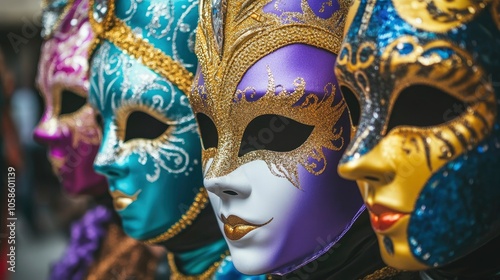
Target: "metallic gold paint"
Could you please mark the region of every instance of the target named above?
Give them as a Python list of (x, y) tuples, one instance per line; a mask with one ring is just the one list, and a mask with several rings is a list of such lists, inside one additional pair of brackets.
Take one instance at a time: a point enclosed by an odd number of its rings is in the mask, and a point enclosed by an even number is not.
[[(324, 19), (316, 15), (307, 1), (301, 0), (302, 12), (285, 12), (280, 16), (262, 11), (263, 7), (270, 3), (270, 0), (264, 2), (247, 0), (242, 3), (232, 2), (227, 3), (224, 28), (224, 41), (223, 48), (219, 49), (211, 22), (211, 6), (201, 1), (200, 6), (201, 21), (198, 30), (196, 48), (203, 74), (204, 84), (200, 86), (197, 79), (190, 96), (190, 101), (196, 113), (201, 112), (212, 118), (219, 131), (221, 139), (241, 139), (245, 128), (252, 119), (262, 114), (279, 114), (316, 127), (304, 145), (297, 149), (288, 153), (280, 153), (268, 151), (257, 151), (238, 158), (239, 145), (234, 141), (228, 141), (221, 145), (223, 149), (217, 157), (205, 177), (211, 178), (228, 174), (239, 166), (256, 159), (264, 159), (273, 173), (278, 176), (286, 178), (298, 188), (297, 168), (301, 163), (310, 173), (319, 174), (324, 170), (313, 164), (306, 163), (311, 156), (319, 162), (325, 160), (322, 148), (337, 151), (343, 148), (342, 131), (336, 131), (327, 137), (322, 133), (331, 129), (341, 116), (345, 108), (345, 102), (337, 103), (334, 108), (330, 106), (337, 90), (334, 84), (324, 85), (324, 93), (312, 94), (305, 91), (307, 81), (299, 77), (289, 83), (294, 87), (294, 92), (288, 92), (285, 87), (281, 92), (275, 92), (280, 85), (275, 85), (272, 70), (268, 67), (268, 91), (257, 101), (246, 100), (248, 92), (255, 91), (257, 85), (252, 88), (236, 89), (244, 73), (257, 61), (267, 54), (291, 43), (303, 43), (321, 48), (337, 53), (348, 3), (340, 0), (340, 9), (336, 11), (328, 18)], [(213, 149), (204, 150), (202, 155), (204, 164), (217, 152)], [(337, 140), (342, 140), (339, 147), (332, 143)], [(302, 104), (295, 106), (302, 98), (306, 98)], [(234, 95), (234, 103), (226, 97)]]
[[(284, 177), (298, 188), (300, 188), (298, 177), (298, 165), (302, 165), (312, 174), (318, 175), (324, 171), (328, 163), (323, 151), (323, 148), (335, 151), (342, 149), (344, 145), (344, 140), (341, 136), (343, 129), (336, 131), (331, 131), (344, 112), (346, 105), (344, 101), (331, 106), (337, 90), (335, 85), (331, 83), (324, 85), (324, 95), (321, 97), (306, 91), (306, 81), (298, 76), (293, 82), (294, 91), (290, 92), (284, 88), (278, 92), (271, 69), (267, 66), (268, 76), (267, 92), (256, 101), (249, 101), (247, 94), (253, 91), (257, 91), (255, 87), (248, 87), (242, 90), (236, 90), (233, 100), (227, 99), (224, 106), (216, 106), (217, 101), (221, 104), (222, 100), (212, 99), (204, 100), (201, 96), (208, 95), (203, 85), (195, 86), (191, 98), (191, 104), (201, 112), (216, 120), (221, 139), (231, 140), (222, 144), (219, 150), (212, 148), (202, 152), (204, 167), (207, 160), (216, 153), (220, 153), (215, 159), (205, 177), (208, 178), (219, 177), (229, 173), (244, 164), (258, 159), (264, 160), (273, 174), (280, 177)], [(314, 127), (314, 129), (305, 142), (300, 147), (289, 152), (277, 152), (266, 150), (258, 150), (239, 157), (240, 142), (232, 139), (242, 139), (245, 128), (254, 118), (266, 114), (277, 114)], [(317, 161), (311, 163), (309, 158), (313, 158)], [(315, 162), (323, 162), (321, 166)], [(227, 105), (232, 106), (229, 111)], [(219, 111), (212, 112), (214, 108)], [(330, 134), (324, 133), (331, 130)], [(229, 113), (223, 115), (222, 112)]]
[[(445, 259), (441, 256), (439, 262), (429, 263), (424, 262), (434, 257), (423, 248), (420, 256), (418, 242), (409, 232), (411, 222), (420, 212), (433, 210), (426, 208), (422, 194), (425, 189), (444, 187), (430, 182), (440, 175), (447, 177), (447, 167), (456, 160), (461, 160), (479, 144), (493, 136), (498, 119), (497, 102), (494, 85), (489, 77), (491, 69), (465, 42), (482, 42), (466, 31), (481, 16), (483, 25), (489, 13), (487, 5), (496, 1), (429, 1), (367, 0), (351, 10), (355, 15), (340, 52), (335, 70), (340, 84), (352, 90), (361, 104), (361, 122), (356, 135), (339, 165), (339, 175), (356, 181), (369, 210), (374, 214), (372, 207), (383, 206), (395, 213), (408, 213), (387, 230), (376, 230), (382, 256), (387, 264), (396, 268), (408, 270), (419, 270), (442, 265), (459, 257), (452, 252), (462, 248), (449, 248)], [(443, 116), (443, 124), (427, 127), (398, 126), (387, 132), (388, 120), (400, 92), (413, 85), (425, 85), (439, 89), (467, 105), (467, 109), (459, 116), (447, 122)], [(483, 53), (484, 57), (490, 56), (492, 66), (498, 53)], [(426, 231), (438, 232), (440, 227), (435, 225)], [(483, 232), (483, 238), (489, 235)], [(487, 29), (479, 24), (480, 28)]]
[(417, 28), (423, 29), (428, 31), (437, 32), (446, 32), (474, 19), (474, 17), (482, 11), (493, 0), (458, 0), (460, 1), (438, 0), (419, 1), (411, 0), (392, 0), (394, 6), (399, 14), (403, 19)]

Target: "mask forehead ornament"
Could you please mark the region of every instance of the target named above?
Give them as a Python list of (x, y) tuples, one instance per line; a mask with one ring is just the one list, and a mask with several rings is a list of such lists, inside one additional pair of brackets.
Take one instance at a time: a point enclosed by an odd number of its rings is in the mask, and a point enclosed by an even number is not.
[[(338, 172), (346, 178), (356, 179), (372, 217), (372, 223), (378, 236), (382, 255), (386, 263), (400, 269), (419, 269), (447, 264), (469, 253), (494, 237), (500, 226), (500, 221), (495, 213), (500, 210), (495, 202), (500, 196), (500, 178), (489, 171), (499, 166), (498, 86), (492, 82), (499, 79), (500, 56), (498, 16), (498, 1), (430, 1), (370, 0), (361, 2), (348, 31), (337, 61), (336, 72), (340, 84), (354, 92), (360, 102), (361, 116), (356, 135), (341, 161)], [(412, 110), (424, 96), (428, 99), (429, 108), (425, 115)], [(398, 217), (390, 222), (384, 217)], [(405, 111), (416, 115), (406, 117)]]
[[(241, 86), (240, 82), (245, 72), (267, 54), (290, 44), (306, 44), (337, 53), (347, 4), (341, 1), (339, 9), (323, 17), (316, 14), (306, 0), (301, 1), (300, 10), (295, 12), (281, 10), (280, 1), (259, 1), (227, 2), (221, 0), (210, 3), (205, 1), (201, 5), (201, 21), (196, 44), (204, 84), (200, 85), (201, 74), (197, 77), (190, 99), (195, 112), (204, 114), (211, 118), (218, 130), (220, 142), (218, 148), (207, 147), (203, 152), (204, 163), (211, 158), (215, 159), (205, 178), (210, 178), (230, 173), (239, 166), (257, 159), (263, 159), (274, 175), (286, 178), (296, 186), (300, 188), (297, 169), (299, 164), (305, 167), (311, 174), (321, 174), (325, 169), (327, 164), (323, 149), (339, 151), (343, 146), (342, 128), (332, 130), (347, 106), (342, 101), (332, 106), (337, 89), (333, 82), (323, 85), (320, 92), (308, 91), (308, 82), (299, 76), (285, 82), (281, 80), (277, 82), (271, 66), (267, 65), (263, 74), (267, 79), (267, 87)], [(263, 150), (249, 152), (242, 156), (242, 144), (229, 139), (242, 139), (245, 127), (255, 118), (267, 114), (275, 114), (289, 118), (310, 126), (314, 128), (306, 142), (298, 148), (286, 153)], [(271, 12), (265, 11), (264, 6), (270, 7)], [(330, 131), (329, 135), (325, 136), (325, 131)], [(219, 155), (214, 158), (217, 150)]]

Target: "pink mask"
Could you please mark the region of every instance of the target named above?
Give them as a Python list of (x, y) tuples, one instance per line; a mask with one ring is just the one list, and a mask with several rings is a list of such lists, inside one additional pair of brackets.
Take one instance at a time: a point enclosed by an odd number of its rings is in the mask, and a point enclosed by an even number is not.
[(101, 134), (95, 118), (94, 110), (86, 102), (89, 86), (87, 74), (88, 70), (88, 53), (89, 47), (94, 37), (88, 19), (88, 0), (76, 0), (62, 8), (58, 7), (52, 7), (55, 3), (50, 3), (44, 12), (46, 16), (56, 10), (59, 15), (59, 21), (48, 23), (44, 20), (44, 26), (53, 29), (48, 33), (46, 27), (42, 34), (49, 35), (42, 47), (37, 82), (39, 88), (45, 101), (45, 109), (43, 117), (34, 132), (34, 139), (48, 147), (48, 156), (53, 168), (54, 172), (59, 178), (65, 190), (71, 194), (87, 194), (96, 195), (103, 194), (107, 189), (106, 178), (94, 172), (93, 167), (93, 162), (100, 144)]

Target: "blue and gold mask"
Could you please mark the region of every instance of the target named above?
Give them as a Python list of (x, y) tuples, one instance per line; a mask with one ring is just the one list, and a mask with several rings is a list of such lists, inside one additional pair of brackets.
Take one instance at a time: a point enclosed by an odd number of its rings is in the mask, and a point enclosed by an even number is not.
[[(372, 224), (378, 237), (382, 257), (386, 263), (396, 268), (413, 270), (441, 266), (452, 262), (472, 252), (493, 238), (498, 237), (500, 232), (500, 172), (500, 126), (497, 109), (500, 91), (500, 0), (426, 0), (355, 0), (351, 9), (346, 36), (337, 61), (336, 73), (346, 98), (352, 100), (350, 108), (352, 114), (360, 116), (356, 134), (339, 166), (340, 175), (357, 181), (365, 202), (370, 211)], [(359, 99), (360, 109), (356, 105), (356, 98), (348, 98), (350, 91)]]

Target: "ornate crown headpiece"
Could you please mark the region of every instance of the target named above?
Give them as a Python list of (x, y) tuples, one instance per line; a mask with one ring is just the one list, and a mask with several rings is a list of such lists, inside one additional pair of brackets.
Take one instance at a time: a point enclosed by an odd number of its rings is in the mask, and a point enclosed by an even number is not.
[[(246, 70), (262, 57), (280, 48), (291, 44), (302, 43), (321, 48), (337, 54), (340, 48), (345, 20), (350, 1), (346, 0), (338, 1), (340, 7), (330, 14), (326, 19), (314, 12), (307, 0), (301, 0), (301, 11), (295, 12), (284, 11), (279, 8), (281, 0), (248, 0), (238, 1), (216, 0), (201, 0), (200, 5), (200, 22), (197, 32), (196, 51), (203, 73), (207, 90), (220, 96), (228, 96), (234, 93), (238, 84)], [(329, 0), (321, 4), (318, 13), (326, 13), (328, 6), (333, 7), (333, 0)], [(268, 5), (273, 5), (269, 12), (265, 11)]]
[[(341, 42), (349, 1), (325, 1), (303, 0), (299, 2), (276, 0), (240, 1), (212, 0), (200, 3), (201, 18), (197, 32), (196, 51), (201, 66), (202, 78), (196, 80), (190, 98), (194, 110), (198, 113), (208, 113), (217, 127), (228, 126), (218, 138), (242, 139), (243, 129), (255, 116), (257, 110), (263, 114), (281, 114), (317, 128), (300, 148), (292, 150), (293, 155), (288, 155), (257, 151), (251, 155), (237, 156), (240, 142), (230, 141), (220, 145), (226, 155), (223, 159), (214, 161), (206, 177), (226, 174), (238, 166), (256, 158), (265, 160), (271, 171), (278, 176), (286, 178), (299, 188), (297, 163), (302, 164), (311, 174), (320, 174), (325, 170), (326, 159), (322, 148), (339, 151), (343, 145), (342, 128), (336, 130), (335, 126), (346, 106), (343, 101), (333, 106), (337, 86), (330, 81), (320, 87), (322, 92), (311, 92), (311, 86), (306, 88), (306, 81), (300, 77), (289, 81), (293, 85), (293, 89), (285, 89), (287, 81), (275, 82), (271, 67), (267, 66), (268, 78), (267, 91), (258, 93), (253, 86), (243, 90), (238, 87), (245, 73), (261, 59), (279, 49), (294, 44), (303, 44), (322, 49), (334, 54), (338, 53)], [(215, 148), (203, 149), (203, 161), (215, 156)], [(230, 123), (237, 114), (238, 124)], [(281, 158), (286, 156), (296, 159), (292, 161)], [(254, 96), (264, 94), (256, 102)], [(307, 80), (312, 86), (318, 81)], [(332, 131), (327, 137), (325, 131)], [(331, 71), (333, 77), (333, 61)], [(197, 85), (202, 80), (203, 85)]]

